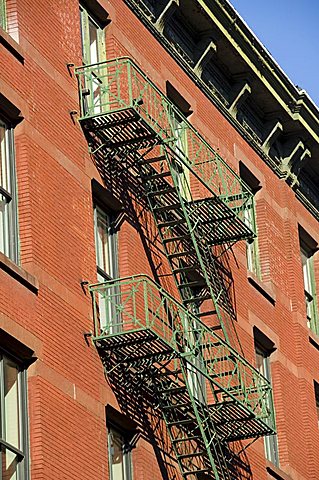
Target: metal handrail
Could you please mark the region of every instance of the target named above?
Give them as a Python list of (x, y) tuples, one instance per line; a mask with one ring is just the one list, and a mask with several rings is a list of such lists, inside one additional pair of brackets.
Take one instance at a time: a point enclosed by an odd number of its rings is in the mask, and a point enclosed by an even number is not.
[[(88, 286), (94, 301), (94, 317), (95, 325), (94, 340), (102, 341), (113, 336), (120, 335), (139, 330), (150, 330), (174, 351), (177, 356), (184, 357), (187, 362), (209, 381), (212, 387), (212, 395), (217, 388), (221, 392), (215, 402), (233, 401), (241, 404), (258, 418), (274, 429), (274, 421), (272, 391), (269, 381), (254, 367), (225, 341), (202, 322), (148, 276), (141, 274)], [(106, 310), (101, 313), (101, 305)]]
[[(81, 110), (81, 121), (128, 109), (133, 109), (145, 120), (165, 144), (173, 150), (179, 161), (192, 171), (208, 188), (215, 195), (221, 198), (227, 205), (236, 210), (237, 214), (242, 218), (246, 203), (253, 200), (253, 195), (249, 188), (237, 174), (222, 158), (207, 141), (192, 125), (173, 104), (157, 87), (132, 59), (124, 56), (116, 59), (78, 67), (75, 70), (78, 79)], [(174, 128), (176, 118), (182, 119), (178, 129)], [(186, 145), (185, 151), (181, 151), (181, 137)]]

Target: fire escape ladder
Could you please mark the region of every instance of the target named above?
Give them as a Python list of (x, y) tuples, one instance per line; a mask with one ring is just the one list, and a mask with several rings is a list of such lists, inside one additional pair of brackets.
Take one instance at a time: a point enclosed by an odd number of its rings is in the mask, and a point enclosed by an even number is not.
[(186, 119), (176, 128), (176, 118), (180, 113), (131, 59), (122, 58), (98, 64), (76, 68), (81, 104), (81, 125), (102, 176), (112, 162), (133, 176), (134, 186), (143, 189), (153, 216), (181, 298), (181, 304), (149, 277), (141, 274), (90, 286), (94, 312), (94, 341), (109, 377), (114, 378), (120, 394), (124, 388), (139, 389), (160, 407), (182, 475), (185, 480), (235, 480), (227, 443), (271, 434), (275, 432), (271, 387), (268, 381), (229, 345), (228, 336), (234, 314), (230, 294), (231, 278), (216, 251), (223, 244), (229, 245), (239, 240), (254, 238), (254, 233), (246, 223), (245, 209), (252, 203), (252, 194), (237, 175)]
[(211, 479), (213, 474), (215, 480), (232, 480), (231, 472), (232, 466), (225, 454), (225, 446), (221, 443), (210, 415), (210, 410), (206, 403), (197, 399), (194, 395), (193, 389), (189, 381), (191, 367), (184, 358), (179, 364), (180, 368), (178, 376), (173, 376), (169, 370), (155, 384), (155, 394), (164, 420), (168, 430), (171, 443), (183, 478), (188, 480)]
[(109, 377), (117, 375), (116, 381), (119, 391), (140, 392), (143, 398), (149, 398), (151, 403), (158, 405), (167, 428), (175, 455), (184, 478), (197, 479), (235, 480), (236, 476), (232, 474), (233, 463), (228, 443), (257, 437), (274, 433), (271, 386), (267, 380), (225, 341), (151, 279), (143, 274), (89, 286), (93, 299), (95, 327), (94, 341)]
[(220, 330), (224, 337), (228, 339), (229, 324), (235, 317), (230, 295), (231, 279), (218, 258), (212, 254), (212, 246), (217, 240), (216, 225), (223, 220), (214, 216), (215, 209), (210, 205), (206, 205), (213, 200), (218, 204), (217, 197), (213, 199), (193, 200), (189, 185), (188, 172), (172, 152), (172, 148), (162, 147), (162, 154), (157, 157), (148, 158), (140, 157), (139, 162), (141, 175), (147, 198), (157, 226), (160, 238), (168, 260), (183, 303), (188, 309), (200, 317), (205, 317), (206, 322), (215, 330)]

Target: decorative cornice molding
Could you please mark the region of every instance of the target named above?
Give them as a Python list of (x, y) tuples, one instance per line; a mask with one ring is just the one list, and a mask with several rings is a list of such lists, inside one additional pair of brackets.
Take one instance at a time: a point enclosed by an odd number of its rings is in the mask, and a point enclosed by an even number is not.
[[(213, 91), (201, 78), (202, 69), (196, 60), (196, 51), (194, 65), (190, 65), (164, 36), (162, 32), (156, 26), (156, 20), (150, 18), (140, 6), (143, 0), (125, 0), (125, 2), (198, 87), (209, 99), (279, 178), (285, 179), (288, 184), (295, 190), (297, 197), (310, 212), (319, 220), (319, 211), (301, 191), (299, 185), (298, 176), (302, 167), (306, 164), (311, 155), (310, 151), (304, 148), (299, 157), (300, 169), (293, 161), (295, 173), (291, 175), (282, 166), (279, 161), (269, 156), (270, 148), (283, 131), (284, 127), (280, 112), (281, 107), (292, 120), (299, 121), (301, 127), (306, 129), (305, 135), (312, 137), (315, 143), (319, 144), (319, 111), (305, 91), (299, 90), (292, 83), (241, 19), (227, 0), (194, 0), (205, 13), (210, 12), (209, 4), (215, 9), (219, 9), (219, 15), (228, 18), (227, 38), (230, 42), (233, 38), (235, 47), (241, 45), (241, 52), (246, 53), (243, 57), (247, 65), (262, 81), (269, 92), (278, 102), (280, 106), (272, 125), (266, 123), (264, 136), (261, 144), (241, 125), (234, 114), (234, 107), (238, 109), (237, 99), (233, 97), (231, 103), (232, 109), (227, 108)], [(249, 82), (246, 82), (239, 94), (238, 102), (243, 95), (242, 101), (245, 101), (250, 92)], [(213, 41), (212, 45), (208, 45), (211, 60), (218, 49)], [(253, 69), (253, 63), (250, 59), (251, 55), (255, 57), (255, 64)], [(251, 73), (247, 72), (247, 78), (251, 80)], [(244, 36), (242, 30), (246, 30)], [(206, 49), (202, 54), (206, 55)], [(220, 27), (219, 21), (216, 26)]]

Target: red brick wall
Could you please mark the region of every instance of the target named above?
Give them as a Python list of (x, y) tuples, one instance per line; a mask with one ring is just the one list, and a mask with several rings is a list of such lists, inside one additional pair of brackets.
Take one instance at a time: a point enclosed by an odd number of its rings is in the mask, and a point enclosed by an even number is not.
[[(92, 209), (91, 179), (101, 180), (91, 160), (79, 123), (73, 123), (69, 111), (79, 109), (76, 80), (68, 73), (67, 63), (80, 64), (81, 56), (78, 2), (59, 0), (53, 9), (45, 1), (19, 0), (17, 7), (20, 48), (24, 57), (24, 64), (0, 43), (0, 89), (4, 96), (19, 108), (24, 119), (16, 128), (16, 156), (19, 196), (19, 216), (21, 251), (21, 266), (39, 281), (38, 295), (4, 272), (0, 270), (0, 326), (35, 350), (38, 360), (29, 369), (29, 400), (31, 455), (31, 478), (36, 479), (107, 479), (107, 437), (104, 406), (109, 403), (116, 407), (116, 399), (105, 379), (100, 361), (94, 348), (86, 343), (83, 334), (92, 330), (92, 314), (89, 296), (81, 289), (80, 280), (96, 281)], [(261, 286), (275, 295), (275, 305), (261, 294), (247, 278), (244, 242), (233, 247), (236, 260), (231, 257), (235, 285), (238, 328), (247, 359), (254, 363), (253, 327), (257, 326), (276, 344), (272, 365), (281, 468), (293, 479), (316, 480), (319, 469), (319, 434), (314, 402), (313, 379), (319, 380), (319, 348), (309, 343), (309, 331), (306, 324), (302, 273), (300, 264), (298, 230), (298, 222), (319, 242), (318, 223), (299, 202), (288, 185), (274, 174), (177, 65), (121, 0), (100, 3), (109, 11), (112, 22), (107, 28), (107, 56), (130, 55), (164, 92), (167, 79), (175, 86), (190, 104), (193, 111), (190, 120), (209, 140), (231, 166), (238, 170), (239, 161), (243, 161), (260, 181), (263, 189), (257, 194), (257, 216), (262, 277)], [(126, 221), (121, 228), (119, 250), (120, 274), (152, 273), (137, 230)], [(135, 479), (161, 478), (152, 447), (141, 438), (133, 452)], [(262, 440), (258, 440), (247, 452), (256, 480), (267, 479)], [(316, 261), (316, 270), (319, 284), (319, 265)], [(160, 273), (168, 272), (166, 263)]]

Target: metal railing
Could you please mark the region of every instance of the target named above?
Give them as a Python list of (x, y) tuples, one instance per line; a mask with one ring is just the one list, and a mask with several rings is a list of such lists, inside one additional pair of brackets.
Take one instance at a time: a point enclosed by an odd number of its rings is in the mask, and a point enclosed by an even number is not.
[(208, 401), (212, 403), (230, 402), (240, 404), (254, 414), (256, 418), (263, 421), (270, 428), (275, 429), (272, 394), (272, 389), (268, 380), (264, 377), (237, 352), (194, 315), (186, 309), (167, 292), (146, 275), (138, 275), (89, 286), (93, 301), (95, 329), (93, 339), (101, 341), (117, 335), (123, 335), (141, 330), (149, 330), (160, 339), (176, 353), (176, 357), (185, 358), (191, 367), (202, 374), (210, 388), (208, 395)]
[[(159, 142), (164, 144), (173, 150), (175, 156), (202, 181), (211, 193), (219, 197), (243, 219), (246, 203), (252, 201), (253, 197), (249, 188), (210, 145), (206, 140), (189, 122), (173, 104), (155, 85), (130, 58), (123, 57), (117, 59), (76, 68), (76, 74), (78, 79), (82, 121), (94, 117), (110, 115), (129, 109), (134, 110), (147, 124), (159, 138)], [(176, 128), (176, 118), (182, 119)]]

